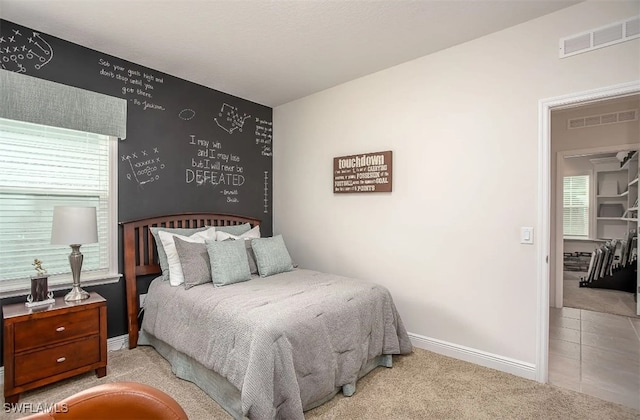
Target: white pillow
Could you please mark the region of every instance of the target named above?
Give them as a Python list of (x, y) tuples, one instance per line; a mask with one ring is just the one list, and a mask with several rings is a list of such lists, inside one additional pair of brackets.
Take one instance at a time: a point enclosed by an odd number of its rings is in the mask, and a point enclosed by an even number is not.
[(215, 240), (216, 236), (216, 232), (214, 227), (211, 227), (203, 231), (197, 232), (190, 236), (185, 236), (171, 233), (164, 231), (159, 231), (158, 233), (167, 257), (169, 268), (169, 281), (171, 286), (180, 286), (184, 281), (184, 276), (175, 244), (173, 240), (174, 236), (188, 242), (197, 243), (205, 243), (205, 240)]
[(215, 238), (218, 241), (223, 241), (228, 239), (232, 239), (236, 240), (239, 239), (243, 239), (247, 240), (255, 238), (260, 238), (260, 231), (259, 225), (246, 232), (240, 235), (233, 235), (226, 232), (220, 231), (216, 231)]

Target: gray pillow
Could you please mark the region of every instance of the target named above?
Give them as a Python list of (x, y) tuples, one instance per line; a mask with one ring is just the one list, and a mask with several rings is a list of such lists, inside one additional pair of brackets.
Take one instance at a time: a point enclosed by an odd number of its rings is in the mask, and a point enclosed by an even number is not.
[(175, 236), (174, 241), (182, 269), (184, 278), (184, 285), (185, 289), (212, 281), (210, 260), (205, 243), (194, 243), (185, 241)]
[(245, 239), (241, 238), (237, 239), (229, 238), (223, 241), (231, 241), (235, 240), (239, 241), (244, 240), (247, 256), (248, 263), (250, 268), (250, 274), (258, 274), (258, 270), (256, 262), (254, 253), (251, 246), (251, 239)]
[(220, 226), (215, 226), (216, 231), (219, 231), (228, 233), (233, 235), (238, 236), (251, 230), (251, 226), (248, 222), (243, 224), (238, 225)]
[(251, 241), (250, 239), (245, 239), (244, 241), (249, 265), (251, 274), (258, 274), (258, 270), (254, 252), (252, 248)]
[(243, 241), (231, 240), (233, 241), (214, 241), (208, 240), (205, 241), (211, 265), (211, 275), (214, 286), (217, 287), (239, 282), (250, 280), (251, 276), (246, 249)]
[(162, 242), (158, 234), (159, 231), (165, 231), (169, 233), (182, 235), (183, 236), (190, 236), (197, 232), (203, 231), (209, 228), (209, 226), (198, 228), (175, 228), (155, 227), (151, 227), (150, 229), (155, 241), (157, 247), (159, 263), (162, 271), (162, 276), (164, 280), (169, 280), (169, 266), (167, 256), (162, 244)]
[(278, 235), (271, 238), (259, 238), (251, 240), (251, 245), (254, 252), (259, 273), (261, 277), (265, 277), (276, 274), (293, 270), (293, 265), (292, 260), (281, 235)]

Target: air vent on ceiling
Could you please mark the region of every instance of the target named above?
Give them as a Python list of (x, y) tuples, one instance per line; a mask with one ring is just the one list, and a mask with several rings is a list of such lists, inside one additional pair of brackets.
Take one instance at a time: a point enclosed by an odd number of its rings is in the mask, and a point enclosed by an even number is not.
[(568, 129), (573, 129), (598, 126), (608, 124), (620, 123), (638, 120), (638, 109), (628, 110), (613, 113), (609, 113), (569, 119), (568, 122)]
[(562, 58), (627, 41), (640, 37), (640, 16), (632, 18), (582, 33), (560, 39), (559, 57)]

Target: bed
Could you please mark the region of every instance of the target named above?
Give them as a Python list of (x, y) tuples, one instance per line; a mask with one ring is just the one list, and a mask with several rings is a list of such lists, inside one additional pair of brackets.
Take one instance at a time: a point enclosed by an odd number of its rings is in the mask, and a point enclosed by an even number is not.
[[(130, 349), (139, 345), (151, 345), (169, 362), (177, 376), (195, 383), (235, 418), (270, 419), (275, 418), (304, 419), (303, 412), (322, 404), (334, 397), (341, 390), (346, 397), (354, 394), (357, 380), (379, 366), (392, 367), (392, 354), (409, 354), (412, 350), (411, 344), (388, 290), (374, 283), (298, 268), (261, 277), (255, 274), (248, 280), (217, 287), (211, 281), (192, 287), (172, 286), (162, 275), (151, 281), (145, 302), (143, 329), (138, 324), (137, 276), (161, 273), (152, 227), (190, 229), (214, 226), (221, 230), (233, 226), (259, 227), (259, 220), (240, 216), (203, 213), (165, 216), (124, 223), (124, 256)], [(259, 246), (278, 237), (252, 241), (261, 275), (265, 266)], [(214, 254), (210, 254), (214, 266)]]

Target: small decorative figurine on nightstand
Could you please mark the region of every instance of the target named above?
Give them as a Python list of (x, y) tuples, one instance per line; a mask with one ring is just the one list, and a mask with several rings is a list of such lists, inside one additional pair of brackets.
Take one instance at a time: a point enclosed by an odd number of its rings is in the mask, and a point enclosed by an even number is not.
[(55, 299), (53, 297), (53, 292), (48, 292), (48, 278), (46, 270), (42, 266), (42, 261), (35, 257), (33, 264), (34, 268), (36, 271), (37, 275), (31, 277), (31, 293), (27, 297), (27, 301), (25, 305), (28, 307), (43, 306), (55, 303)]
[(37, 258), (35, 258), (33, 263), (32, 264), (34, 267), (38, 275), (38, 277), (42, 277), (42, 276), (46, 275), (47, 271), (42, 266), (42, 261)]

